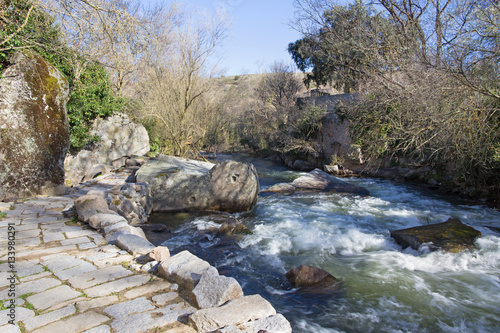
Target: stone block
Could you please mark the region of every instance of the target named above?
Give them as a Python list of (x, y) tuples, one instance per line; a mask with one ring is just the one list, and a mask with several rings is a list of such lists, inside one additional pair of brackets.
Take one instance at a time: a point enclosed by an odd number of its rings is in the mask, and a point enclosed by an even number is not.
[(112, 225), (123, 222), (128, 224), (128, 221), (123, 217), (119, 215), (115, 214), (108, 214), (100, 213), (94, 215), (89, 218), (88, 222), (91, 227), (95, 229), (101, 229), (106, 227)]
[(116, 244), (117, 246), (122, 249), (133, 255), (145, 255), (151, 252), (156, 247), (152, 243), (136, 235), (126, 233), (122, 233), (117, 237)]
[(231, 325), (239, 325), (249, 321), (276, 315), (276, 312), (270, 303), (259, 295), (254, 295), (237, 298), (220, 307), (204, 309), (199, 310), (190, 316), (189, 321), (199, 332), (211, 332), (223, 327)]
[(241, 286), (234, 278), (222, 276), (215, 274), (211, 270), (207, 270), (202, 276), (199, 282), (193, 290), (194, 299), (198, 307), (202, 309), (205, 308), (217, 307), (225, 303), (230, 300), (243, 296), (243, 292)]
[(169, 247), (159, 246), (155, 248), (148, 255), (151, 260), (156, 261), (160, 263), (169, 259), (170, 257), (170, 252), (168, 248)]
[(184, 288), (189, 292), (192, 292), (206, 270), (214, 270), (218, 274), (217, 270), (207, 262), (199, 258), (187, 251), (183, 251), (171, 257), (167, 260), (160, 263), (159, 268), (159, 274), (163, 277), (170, 281), (178, 284)]

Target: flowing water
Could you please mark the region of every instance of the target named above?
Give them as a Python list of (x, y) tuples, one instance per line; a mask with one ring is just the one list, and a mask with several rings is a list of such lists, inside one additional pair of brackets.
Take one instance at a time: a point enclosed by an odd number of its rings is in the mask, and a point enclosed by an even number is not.
[[(447, 198), (411, 186), (379, 179), (345, 179), (345, 181), (370, 189), (371, 196), (364, 197), (329, 194), (274, 195), (260, 198), (252, 212), (233, 215), (252, 230), (253, 234), (234, 240), (215, 237), (215, 231), (227, 217), (215, 214), (197, 214), (153, 215), (150, 222), (167, 224), (172, 232), (171, 238), (163, 242), (174, 254), (187, 249), (217, 267), (222, 274), (236, 278), (242, 286), (246, 295), (259, 293), (290, 321), (295, 332), (500, 332), (500, 213), (486, 207), (451, 201)], [(402, 249), (390, 237), (391, 230), (447, 221), (452, 216), (482, 232), (483, 237), (477, 240), (477, 250), (455, 254)], [(341, 287), (337, 292), (326, 295), (306, 294), (291, 288), (283, 276), (288, 270), (299, 265), (310, 265), (322, 268), (341, 280)], [(290, 171), (267, 160), (246, 159), (258, 168), (262, 189), (279, 182), (291, 181), (303, 173)]]

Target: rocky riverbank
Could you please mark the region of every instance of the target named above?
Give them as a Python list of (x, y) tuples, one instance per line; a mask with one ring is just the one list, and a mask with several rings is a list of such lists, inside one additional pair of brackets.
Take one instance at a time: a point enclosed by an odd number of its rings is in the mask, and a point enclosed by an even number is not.
[[(269, 302), (258, 295), (244, 296), (241, 287), (236, 280), (219, 275), (214, 267), (186, 251), (172, 256), (166, 248), (153, 246), (145, 237), (141, 229), (129, 224), (140, 220), (136, 215), (129, 219), (118, 213), (116, 198), (136, 197), (141, 209), (148, 212), (149, 192), (143, 188), (144, 184), (132, 184), (141, 191), (134, 191), (131, 183), (126, 182), (135, 170), (128, 169), (120, 173), (107, 174), (71, 189), (66, 196), (30, 199), (24, 203), (10, 205), (0, 225), (0, 232), (7, 234), (10, 227), (16, 229), (16, 282), (9, 286), (7, 276), (2, 281), (0, 292), (7, 296), (10, 288), (16, 289), (14, 325), (5, 320), (10, 309), (2, 310), (1, 332), (20, 332), (23, 328), (30, 332), (110, 332), (114, 330), (122, 332), (133, 332), (159, 328), (167, 332), (256, 332), (263, 329), (272, 332), (292, 332), (288, 321), (276, 312)], [(5, 241), (0, 260), (5, 262), (2, 276), (8, 273), (8, 253)], [(80, 221), (68, 218), (74, 208)]]

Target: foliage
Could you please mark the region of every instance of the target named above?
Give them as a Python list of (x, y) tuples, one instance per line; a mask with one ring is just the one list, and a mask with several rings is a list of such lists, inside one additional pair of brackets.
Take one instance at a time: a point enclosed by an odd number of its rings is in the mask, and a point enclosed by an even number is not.
[(33, 48), (39, 52), (46, 50), (51, 50), (52, 52), (60, 47), (60, 41), (61, 33), (57, 26), (54, 25), (54, 19), (45, 12), (36, 6), (36, 2), (29, 0), (0, 0), (0, 73), (9, 63), (10, 55), (16, 50), (27, 48)]
[(465, 0), (451, 1), (377, 0), (381, 12), (376, 12), (360, 1), (346, 6), (333, 5), (327, 1), (295, 0), (299, 12), (295, 27), (303, 33), (303, 38), (290, 45), (289, 51), (300, 69), (313, 71), (306, 74), (308, 80), (321, 84), (335, 82), (350, 91), (355, 90), (357, 98), (345, 103), (341, 110), (341, 116), (350, 121), (354, 142), (360, 146), (365, 156), (375, 165), (388, 158), (394, 161), (405, 160), (417, 165), (428, 165), (463, 188), (470, 187), (498, 196), (500, 179), (499, 141), (500, 137), (500, 29), (500, 8), (498, 1), (488, 0), (477, 1)]
[(94, 137), (89, 134), (93, 121), (98, 117), (107, 117), (122, 109), (124, 104), (124, 99), (116, 96), (112, 89), (108, 74), (102, 65), (95, 63), (90, 63), (78, 80), (74, 84), (67, 106), (68, 119), (70, 127), (70, 136), (71, 148), (76, 151), (82, 149), (89, 143), (95, 142), (98, 138)]
[(337, 89), (342, 88), (347, 93), (358, 87), (359, 83), (366, 79), (375, 72), (388, 67), (395, 48), (397, 44), (395, 31), (391, 27), (388, 20), (360, 1), (356, 1), (356, 3), (345, 6), (335, 6), (325, 9), (319, 17), (313, 18), (314, 13), (305, 11), (305, 16), (301, 20), (314, 20), (321, 23), (316, 27), (303, 31), (304, 37), (289, 45), (288, 50), (299, 69), (306, 73), (305, 83), (309, 85), (312, 81), (318, 85), (334, 84)]

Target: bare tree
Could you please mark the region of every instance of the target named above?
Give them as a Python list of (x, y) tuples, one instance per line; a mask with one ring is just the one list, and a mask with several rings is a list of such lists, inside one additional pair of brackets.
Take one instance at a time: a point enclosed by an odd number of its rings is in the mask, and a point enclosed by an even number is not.
[(210, 61), (227, 35), (228, 21), (222, 13), (211, 19), (201, 19), (201, 13), (195, 13), (185, 17), (184, 22), (175, 32), (173, 41), (167, 57), (152, 59), (145, 76), (140, 82), (141, 88), (138, 95), (142, 106), (137, 118), (149, 123), (155, 135), (163, 141), (164, 152), (176, 155), (183, 156), (192, 151), (198, 151), (203, 144), (207, 128), (213, 113), (217, 109), (210, 98), (210, 94), (215, 88), (211, 80), (215, 73)]

